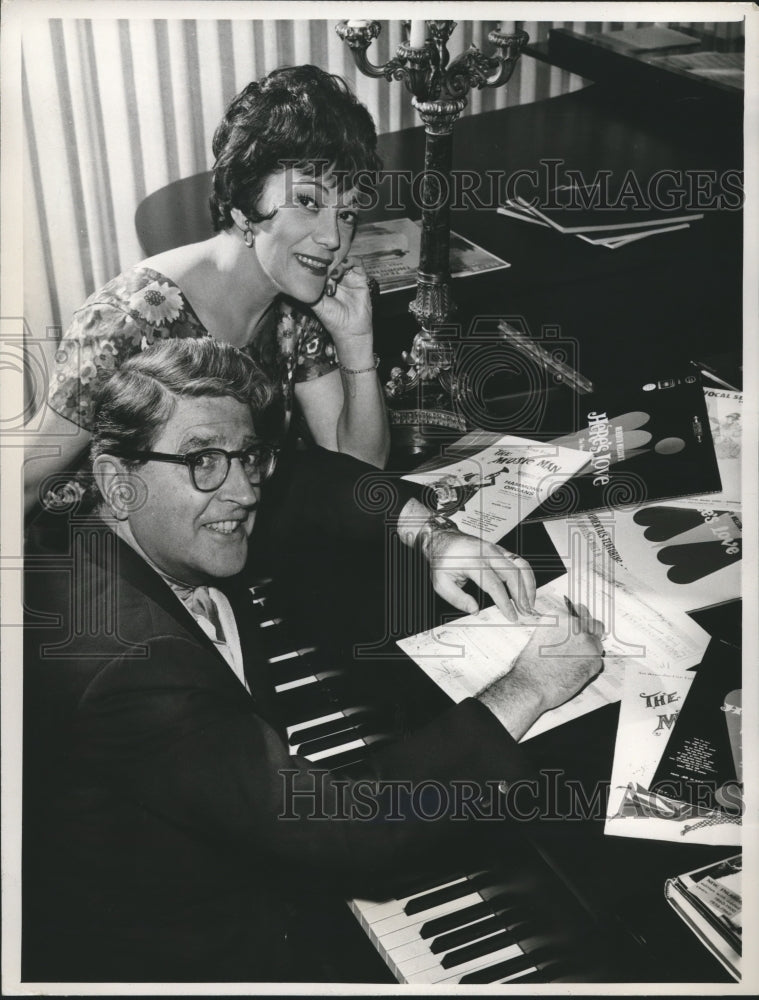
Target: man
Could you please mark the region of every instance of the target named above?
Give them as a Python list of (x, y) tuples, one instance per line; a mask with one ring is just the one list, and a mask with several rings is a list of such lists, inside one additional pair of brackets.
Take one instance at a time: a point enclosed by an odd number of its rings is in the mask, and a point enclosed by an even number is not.
[[(124, 365), (100, 390), (91, 456), (98, 518), (81, 520), (73, 534), (71, 563), (55, 573), (30, 561), (25, 678), (24, 978), (45, 981), (285, 981), (298, 977), (289, 924), (294, 899), (320, 885), (354, 896), (441, 845), (464, 837), (472, 823), (384, 821), (387, 788), (394, 782), (465, 782), (506, 788), (531, 770), (516, 742), (542, 712), (568, 699), (601, 668), (599, 626), (583, 613), (582, 630), (570, 637), (567, 658), (540, 660), (538, 640), (531, 641), (510, 672), (477, 699), (463, 702), (402, 743), (379, 751), (367, 765), (376, 787), (374, 820), (366, 823), (367, 785), (321, 773), (307, 759), (290, 755), (250, 614), (249, 592), (240, 584), (263, 481), (273, 469), (273, 453), (256, 436), (254, 417), (270, 393), (253, 363), (235, 349), (208, 339), (160, 344)], [(473, 553), (478, 545), (437, 522), (420, 523), (416, 502), (401, 500), (400, 531), (435, 560), (439, 585), (456, 590), (462, 574), (445, 566), (447, 553)], [(519, 604), (531, 601), (529, 571), (510, 563), (504, 573)], [(485, 587), (503, 587), (489, 564)], [(505, 589), (498, 600), (513, 614)]]

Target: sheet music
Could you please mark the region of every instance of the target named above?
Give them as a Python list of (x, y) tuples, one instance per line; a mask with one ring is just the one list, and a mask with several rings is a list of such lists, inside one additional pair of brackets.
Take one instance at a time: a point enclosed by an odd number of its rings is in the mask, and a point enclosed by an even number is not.
[(437, 511), (451, 518), (462, 531), (495, 543), (547, 499), (564, 483), (589, 463), (590, 453), (549, 443), (504, 434), (474, 455), (435, 469), (417, 472), (402, 477), (408, 481), (427, 486)]
[(691, 843), (736, 845), (740, 843), (742, 825), (725, 819), (724, 815), (714, 810), (695, 808), (661, 794), (655, 794), (648, 791), (668, 742), (674, 721), (687, 696), (694, 677), (693, 673), (653, 671), (633, 663), (625, 676), (604, 833), (608, 835)]
[[(507, 674), (536, 629), (545, 629), (546, 640), (540, 655), (560, 656), (568, 637), (565, 594), (574, 602), (586, 604), (594, 617), (603, 620), (609, 634), (604, 637), (604, 668), (595, 680), (569, 702), (541, 716), (522, 738), (528, 739), (621, 698), (626, 665), (631, 664), (667, 672), (683, 670), (700, 662), (709, 640), (708, 634), (687, 616), (648, 592), (623, 569), (606, 567), (606, 573), (591, 569), (585, 576), (581, 587), (566, 575), (539, 588), (535, 603), (542, 620), (533, 625), (524, 620), (512, 625), (493, 607), (397, 642), (399, 646), (456, 702), (479, 693), (499, 678)], [(653, 603), (642, 598), (645, 593)]]

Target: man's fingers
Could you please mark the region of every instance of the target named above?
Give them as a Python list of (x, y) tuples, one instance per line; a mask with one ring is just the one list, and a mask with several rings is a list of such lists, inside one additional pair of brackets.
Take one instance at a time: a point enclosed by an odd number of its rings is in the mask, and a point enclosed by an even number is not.
[(604, 636), (606, 630), (603, 622), (592, 617), (587, 607), (582, 604), (578, 604), (576, 608), (578, 615), (580, 629), (600, 639)]
[(526, 614), (531, 613), (534, 609), (536, 590), (536, 583), (533, 571), (526, 559), (507, 552), (497, 546), (493, 546), (497, 551), (489, 558), (489, 565), (507, 585), (511, 595), (519, 610)]
[(484, 567), (475, 579), (483, 591), (489, 594), (498, 608), (509, 621), (517, 622), (517, 612), (499, 574), (492, 569)]
[(452, 577), (441, 573), (435, 573), (433, 577), (433, 585), (436, 592), (451, 605), (464, 613), (473, 614), (479, 610), (479, 606), (474, 598), (464, 592), (454, 581)]

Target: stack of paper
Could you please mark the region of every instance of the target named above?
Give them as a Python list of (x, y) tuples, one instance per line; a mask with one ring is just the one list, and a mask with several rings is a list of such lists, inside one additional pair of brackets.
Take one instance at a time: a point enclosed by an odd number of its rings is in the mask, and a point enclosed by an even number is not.
[(665, 884), (665, 896), (672, 907), (702, 942), (730, 972), (736, 980), (741, 980), (742, 947), (742, 855), (738, 854), (668, 880)]
[[(570, 569), (570, 558), (583, 564), (592, 563), (601, 556), (611, 555), (615, 562), (631, 572), (681, 611), (690, 612), (740, 598), (742, 564), (741, 463), (742, 393), (704, 387), (703, 392), (722, 488), (720, 492), (696, 493), (656, 502), (661, 494), (649, 487), (647, 501), (638, 505), (609, 509), (598, 514), (579, 512), (560, 520), (546, 521), (545, 526), (553, 544), (566, 566)], [(652, 479), (646, 476), (647, 486), (652, 486)]]
[(618, 48), (623, 51), (632, 52), (648, 52), (661, 49), (686, 48), (696, 47), (700, 45), (700, 39), (660, 24), (648, 24), (642, 26), (586, 35), (588, 40)]
[(714, 639), (696, 672), (651, 671), (630, 664), (624, 680), (605, 830), (608, 835), (691, 843), (738, 845), (741, 841), (741, 819), (743, 811), (740, 652)]
[(745, 56), (743, 52), (720, 52), (711, 50), (685, 54), (654, 57), (651, 61), (666, 68), (688, 73), (697, 77), (738, 89), (743, 89), (745, 81)]
[[(382, 293), (415, 287), (420, 263), (421, 223), (407, 218), (396, 218), (381, 221), (364, 223), (359, 228), (352, 246), (352, 254), (360, 257), (368, 276), (376, 280)], [(458, 278), (509, 267), (510, 264), (454, 232), (450, 232), (449, 263), (452, 278)]]
[(690, 212), (676, 214), (637, 204), (634, 197), (617, 198), (616, 202), (608, 204), (600, 187), (586, 185), (571, 184), (560, 186), (552, 190), (545, 204), (538, 205), (519, 196), (509, 199), (497, 209), (499, 213), (579, 238), (589, 244), (614, 249), (650, 236), (668, 233), (687, 228), (695, 221), (703, 218), (703, 214)]

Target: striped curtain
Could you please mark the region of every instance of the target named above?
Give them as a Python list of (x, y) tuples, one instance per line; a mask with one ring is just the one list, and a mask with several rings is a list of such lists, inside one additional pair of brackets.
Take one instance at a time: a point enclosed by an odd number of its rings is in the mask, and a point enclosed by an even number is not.
[[(333, 20), (151, 19), (137, 17), (126, 19), (41, 18), (24, 25), (22, 36), (22, 94), (25, 129), (24, 171), (25, 247), (24, 271), (25, 315), (35, 338), (46, 334), (53, 350), (55, 328), (65, 328), (74, 309), (95, 289), (143, 256), (134, 227), (134, 212), (145, 196), (174, 180), (211, 168), (211, 137), (229, 99), (248, 83), (281, 65), (310, 62), (343, 76), (371, 111), (381, 133), (419, 124), (402, 83), (368, 79), (357, 71), (347, 46), (338, 39)], [(468, 114), (564, 94), (583, 85), (581, 78), (524, 56), (507, 87), (470, 94)], [(490, 52), (487, 35), (496, 22), (464, 21), (459, 23), (449, 45), (453, 57), (472, 43)], [(585, 33), (619, 27), (622, 23), (534, 22), (514, 22), (528, 32), (532, 41), (545, 41), (552, 26), (566, 26)], [(369, 52), (372, 62), (383, 63), (393, 55), (401, 38), (400, 21), (386, 22)]]

